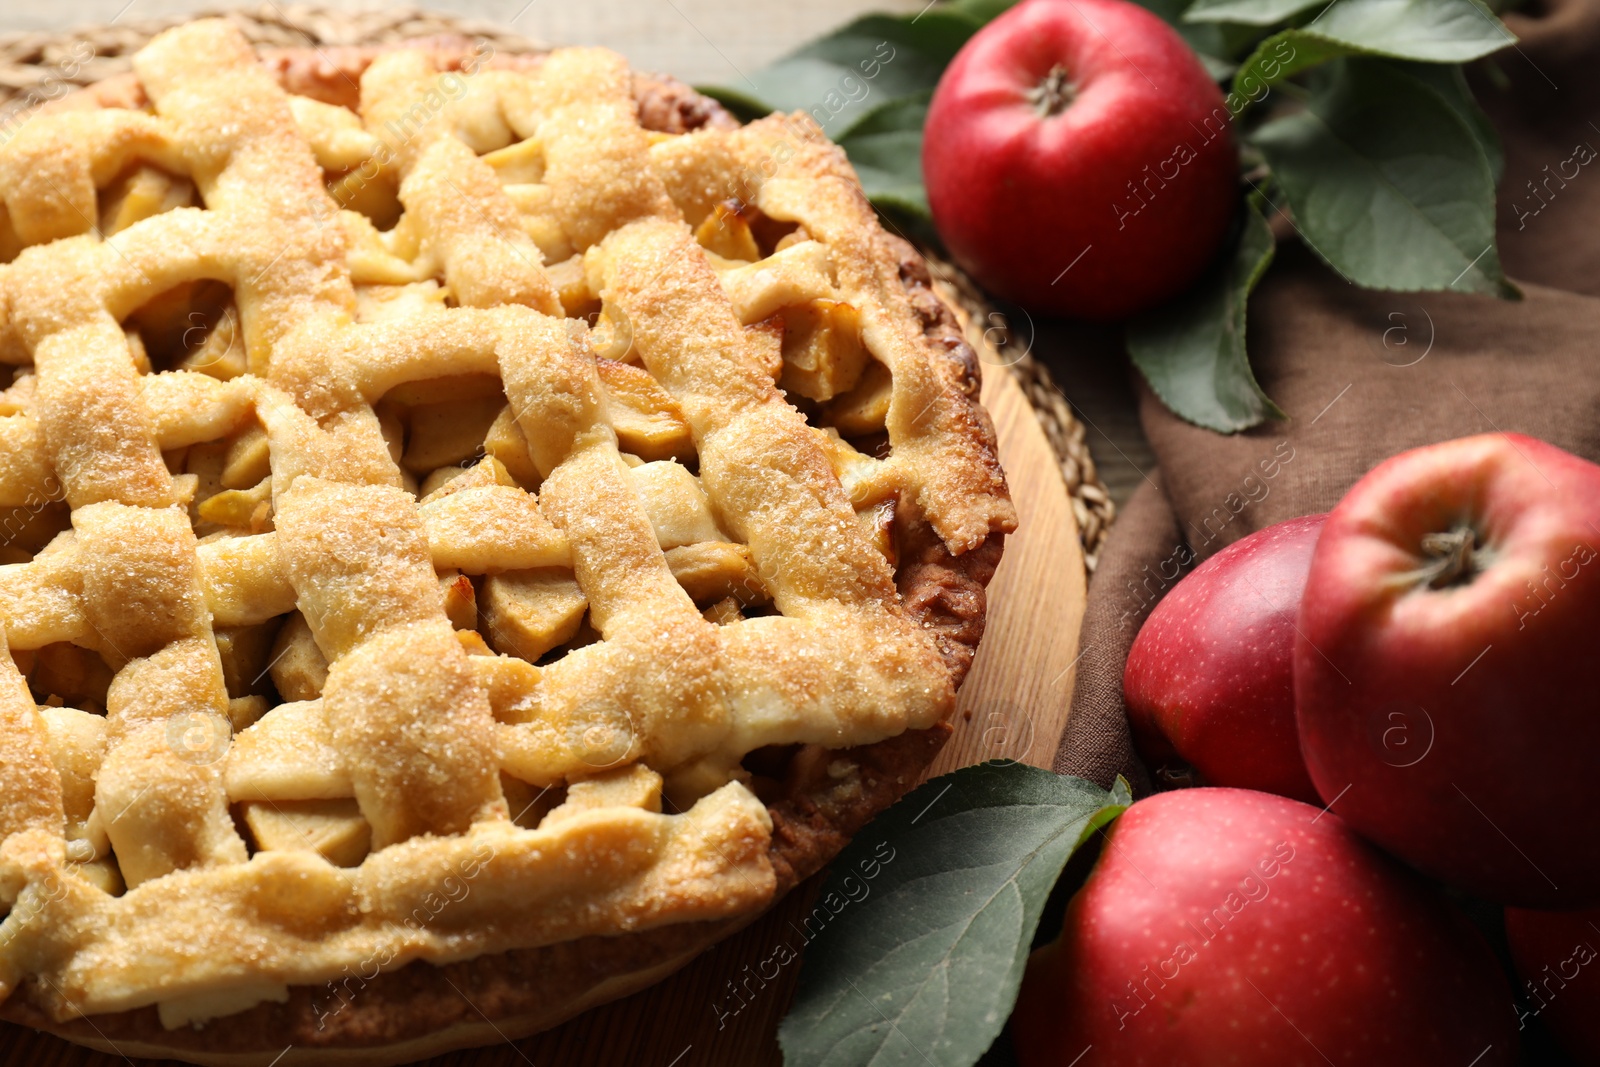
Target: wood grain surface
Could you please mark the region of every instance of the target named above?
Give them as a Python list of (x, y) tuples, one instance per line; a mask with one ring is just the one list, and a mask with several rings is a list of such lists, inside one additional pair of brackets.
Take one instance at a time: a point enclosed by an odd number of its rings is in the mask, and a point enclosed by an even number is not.
[[(986, 759), (1009, 758), (1048, 768), (1070, 704), (1086, 579), (1071, 508), (1050, 449), (1026, 400), (1004, 367), (986, 366), (983, 399), (998, 429), (1001, 456), (1020, 515), (1020, 530), (1010, 538), (990, 590), (987, 630), (973, 669), (960, 694), (956, 732), (931, 770), (937, 774)], [(429, 1067), (612, 1067), (778, 1067), (782, 1062), (774, 1033), (793, 992), (800, 965), (792, 963), (741, 1004), (730, 996), (727, 983), (784, 944), (802, 944), (796, 921), (810, 909), (818, 879), (810, 881), (745, 930), (714, 948), (659, 986), (585, 1014), (556, 1029), (515, 1042), (449, 1054), (426, 1061)], [(0, 1067), (124, 1067), (132, 1061), (74, 1046), (48, 1035), (0, 1023)]]

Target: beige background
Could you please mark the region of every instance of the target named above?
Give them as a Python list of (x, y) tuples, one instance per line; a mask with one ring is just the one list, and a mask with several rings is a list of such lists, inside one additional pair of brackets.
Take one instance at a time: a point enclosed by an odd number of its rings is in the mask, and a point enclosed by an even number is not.
[[(736, 83), (741, 70), (750, 70), (866, 11), (917, 11), (927, 0), (664, 0), (431, 0), (422, 6), (492, 20), (550, 44), (604, 44), (621, 52), (637, 67), (669, 72), (691, 83)], [(129, 21), (197, 12), (218, 7), (219, 0), (4, 0), (0, 5), (0, 31), (57, 30), (81, 24)], [(365, 0), (325, 0), (319, 6), (350, 10), (399, 6), (375, 4)]]

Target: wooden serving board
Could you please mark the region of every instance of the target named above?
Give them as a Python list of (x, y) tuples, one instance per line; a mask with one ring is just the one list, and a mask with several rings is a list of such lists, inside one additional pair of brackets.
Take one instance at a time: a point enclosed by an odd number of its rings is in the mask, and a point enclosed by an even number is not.
[[(1070, 702), (1087, 581), (1072, 509), (1054, 457), (1033, 412), (1011, 374), (1000, 366), (986, 365), (983, 400), (997, 427), (1001, 457), (1021, 519), (990, 587), (987, 629), (973, 668), (960, 693), (955, 733), (930, 771), (935, 775), (988, 759), (1009, 758), (1043, 767), (1050, 766)], [(801, 945), (797, 922), (811, 908), (818, 881), (813, 878), (752, 925), (721, 944), (660, 985), (585, 1014), (556, 1029), (515, 1042), (449, 1054), (426, 1061), (427, 1067), (568, 1067), (627, 1064), (642, 1067), (780, 1067), (782, 1060), (774, 1035), (793, 993), (800, 965), (790, 962), (770, 983), (750, 978), (743, 1006), (729, 994), (729, 979), (742, 979), (781, 944)], [(128, 1060), (87, 1050), (10, 1024), (0, 1024), (0, 1067), (128, 1067)]]

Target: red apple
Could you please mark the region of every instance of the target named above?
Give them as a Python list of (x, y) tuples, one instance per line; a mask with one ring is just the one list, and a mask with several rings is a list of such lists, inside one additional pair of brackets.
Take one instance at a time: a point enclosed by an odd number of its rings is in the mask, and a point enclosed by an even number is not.
[(1208, 784), (1255, 789), (1321, 804), (1300, 754), (1294, 707), (1293, 664), (1296, 620), (1314, 546), (1326, 516), (1290, 519), (1249, 535), (1208, 559), (1173, 588), (1153, 610), (1134, 640), (1123, 677), (1124, 698), (1141, 752), (1154, 762), (1174, 756), (1192, 765)]
[(1294, 683), (1302, 750), (1317, 790), (1356, 830), (1429, 874), (1500, 903), (1577, 909), (1600, 902), (1600, 779), (1592, 766), (1600, 746), (1600, 694), (1592, 672), (1600, 623), (1600, 468), (1532, 437), (1497, 433), (1461, 439), (1406, 452), (1379, 465), (1355, 485), (1331, 513), (1315, 550), (1298, 625)]
[(1546, 912), (1509, 908), (1505, 914), (1507, 937), (1526, 1001), (1521, 1022), (1526, 1027), (1534, 1016), (1544, 1023), (1582, 1067), (1600, 1067), (1600, 909), (1575, 912)]
[(1429, 885), (1363, 841), (1336, 816), (1295, 801), (1249, 790), (1182, 789), (1141, 800), (1120, 817), (1087, 883), (1070, 902), (1059, 942), (1033, 955), (1011, 1027), (1022, 1067), (1065, 1067), (1076, 1062), (1097, 1067), (1417, 1067), (1422, 1064), (1494, 1067), (1515, 1062), (1516, 1043), (1511, 991), (1483, 939)]
[(933, 96), (924, 130), (923, 177), (936, 226), (955, 258), (989, 289), (1035, 310), (1114, 320), (1160, 303), (1187, 287), (1212, 260), (1227, 231), (1238, 199), (1237, 157), (1228, 103), (1193, 51), (1171, 27), (1142, 6), (1120, 0), (1025, 0), (975, 34), (949, 64)]

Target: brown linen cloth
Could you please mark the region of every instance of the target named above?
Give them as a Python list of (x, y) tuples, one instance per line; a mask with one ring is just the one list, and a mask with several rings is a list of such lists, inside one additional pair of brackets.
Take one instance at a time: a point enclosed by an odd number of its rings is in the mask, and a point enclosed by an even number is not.
[(1289, 517), (1328, 511), (1357, 479), (1385, 457), (1415, 446), (1493, 430), (1531, 434), (1587, 458), (1600, 461), (1600, 153), (1600, 0), (1545, 0), (1505, 20), (1521, 40), (1473, 71), (1473, 88), (1501, 134), (1507, 159), (1499, 197), (1499, 248), (1505, 268), (1526, 293), (1518, 303), (1462, 294), (1373, 292), (1350, 285), (1292, 238), (1279, 243), (1278, 258), (1251, 302), (1248, 329), (1252, 362), (1265, 391), (1291, 416), (1231, 437), (1200, 429), (1172, 416), (1140, 381), (1141, 422), (1160, 463), (1126, 505), (1111, 532), (1089, 592), (1074, 704), (1055, 759), (1055, 770), (1107, 784), (1119, 772), (1139, 787), (1148, 781), (1131, 745), (1121, 693), (1121, 675), (1132, 638), (1156, 601), (1190, 566), (1243, 536)]

